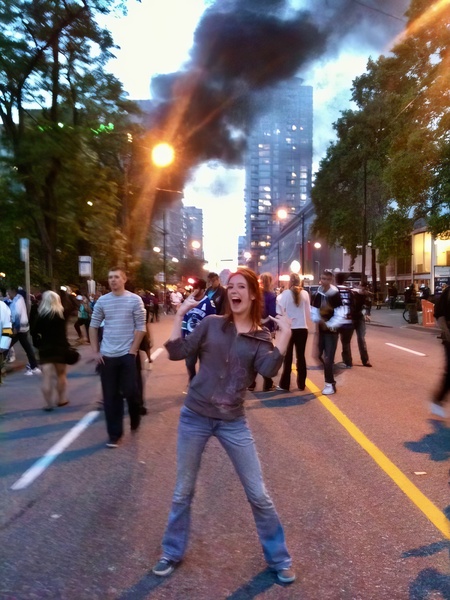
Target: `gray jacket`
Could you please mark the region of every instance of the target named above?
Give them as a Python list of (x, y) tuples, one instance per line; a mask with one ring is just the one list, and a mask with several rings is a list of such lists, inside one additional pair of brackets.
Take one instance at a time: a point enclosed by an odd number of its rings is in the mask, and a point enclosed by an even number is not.
[(270, 378), (276, 375), (282, 364), (283, 358), (278, 349), (274, 348), (269, 331), (265, 329), (238, 335), (234, 324), (225, 317), (216, 315), (211, 315), (202, 320), (189, 336), (166, 342), (165, 346), (168, 351), (170, 360), (181, 360), (192, 354), (198, 355), (200, 359), (200, 367), (196, 376), (192, 379), (185, 402), (186, 406), (195, 412), (203, 416), (225, 420), (231, 420), (244, 415), (244, 400), (247, 387), (252, 383), (257, 373)]

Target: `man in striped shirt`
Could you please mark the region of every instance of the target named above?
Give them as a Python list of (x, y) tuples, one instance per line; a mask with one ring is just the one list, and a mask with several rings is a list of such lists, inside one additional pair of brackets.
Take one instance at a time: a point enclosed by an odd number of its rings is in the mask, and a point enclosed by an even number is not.
[[(123, 435), (123, 397), (127, 399), (131, 430), (136, 432), (140, 423), (140, 407), (138, 397), (136, 370), (136, 355), (146, 330), (145, 320), (146, 314), (142, 299), (137, 295), (126, 290), (125, 285), (127, 280), (125, 272), (121, 268), (115, 267), (109, 270), (108, 281), (111, 292), (100, 297), (95, 305), (90, 325), (90, 339), (100, 371), (103, 394), (106, 423), (109, 440), (106, 446), (113, 448), (118, 446)], [(103, 335), (100, 348), (98, 340), (98, 329), (104, 320)]]

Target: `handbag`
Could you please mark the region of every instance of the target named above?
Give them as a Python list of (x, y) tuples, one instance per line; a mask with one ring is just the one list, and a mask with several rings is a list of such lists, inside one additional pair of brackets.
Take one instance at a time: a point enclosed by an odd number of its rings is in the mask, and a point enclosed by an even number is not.
[(65, 364), (69, 365), (73, 365), (77, 363), (79, 361), (80, 357), (80, 353), (74, 348), (70, 346), (65, 350), (64, 356), (64, 360)]

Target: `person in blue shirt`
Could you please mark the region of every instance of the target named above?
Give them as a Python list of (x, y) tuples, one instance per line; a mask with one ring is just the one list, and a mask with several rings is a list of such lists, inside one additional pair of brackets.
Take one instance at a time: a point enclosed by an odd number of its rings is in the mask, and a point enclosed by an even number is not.
[[(181, 329), (183, 338), (190, 334), (201, 321), (207, 316), (211, 314), (216, 314), (216, 308), (212, 299), (210, 299), (206, 293), (206, 281), (203, 279), (197, 279), (193, 285), (193, 294), (195, 299), (199, 304), (187, 312), (183, 319)], [(196, 372), (197, 355), (187, 356), (185, 360), (190, 382), (195, 376)]]

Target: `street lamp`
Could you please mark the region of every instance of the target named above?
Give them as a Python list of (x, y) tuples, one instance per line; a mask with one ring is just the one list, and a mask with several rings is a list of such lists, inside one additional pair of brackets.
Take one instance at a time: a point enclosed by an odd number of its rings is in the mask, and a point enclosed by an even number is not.
[(173, 161), (175, 157), (175, 152), (173, 147), (169, 144), (164, 142), (156, 144), (153, 148), (151, 154), (152, 161), (155, 166), (163, 168), (169, 166)]
[[(157, 144), (152, 148), (151, 155), (152, 162), (156, 167), (163, 168), (170, 166), (175, 158), (175, 152), (173, 147), (169, 144), (165, 142), (162, 142)], [(167, 233), (166, 224), (166, 211), (163, 207), (163, 226), (162, 230), (163, 240), (163, 278), (164, 276), (163, 286), (164, 304), (166, 301), (166, 237)]]
[[(280, 240), (278, 235), (277, 246), (277, 287), (280, 287)], [(276, 215), (280, 224), (288, 217), (288, 212), (283, 208), (279, 208), (276, 213)], [(280, 230), (279, 234), (281, 232), (281, 228), (280, 226)]]
[(320, 280), (320, 261), (315, 260), (317, 261), (314, 262), (318, 265), (317, 270), (317, 272), (318, 284)]

